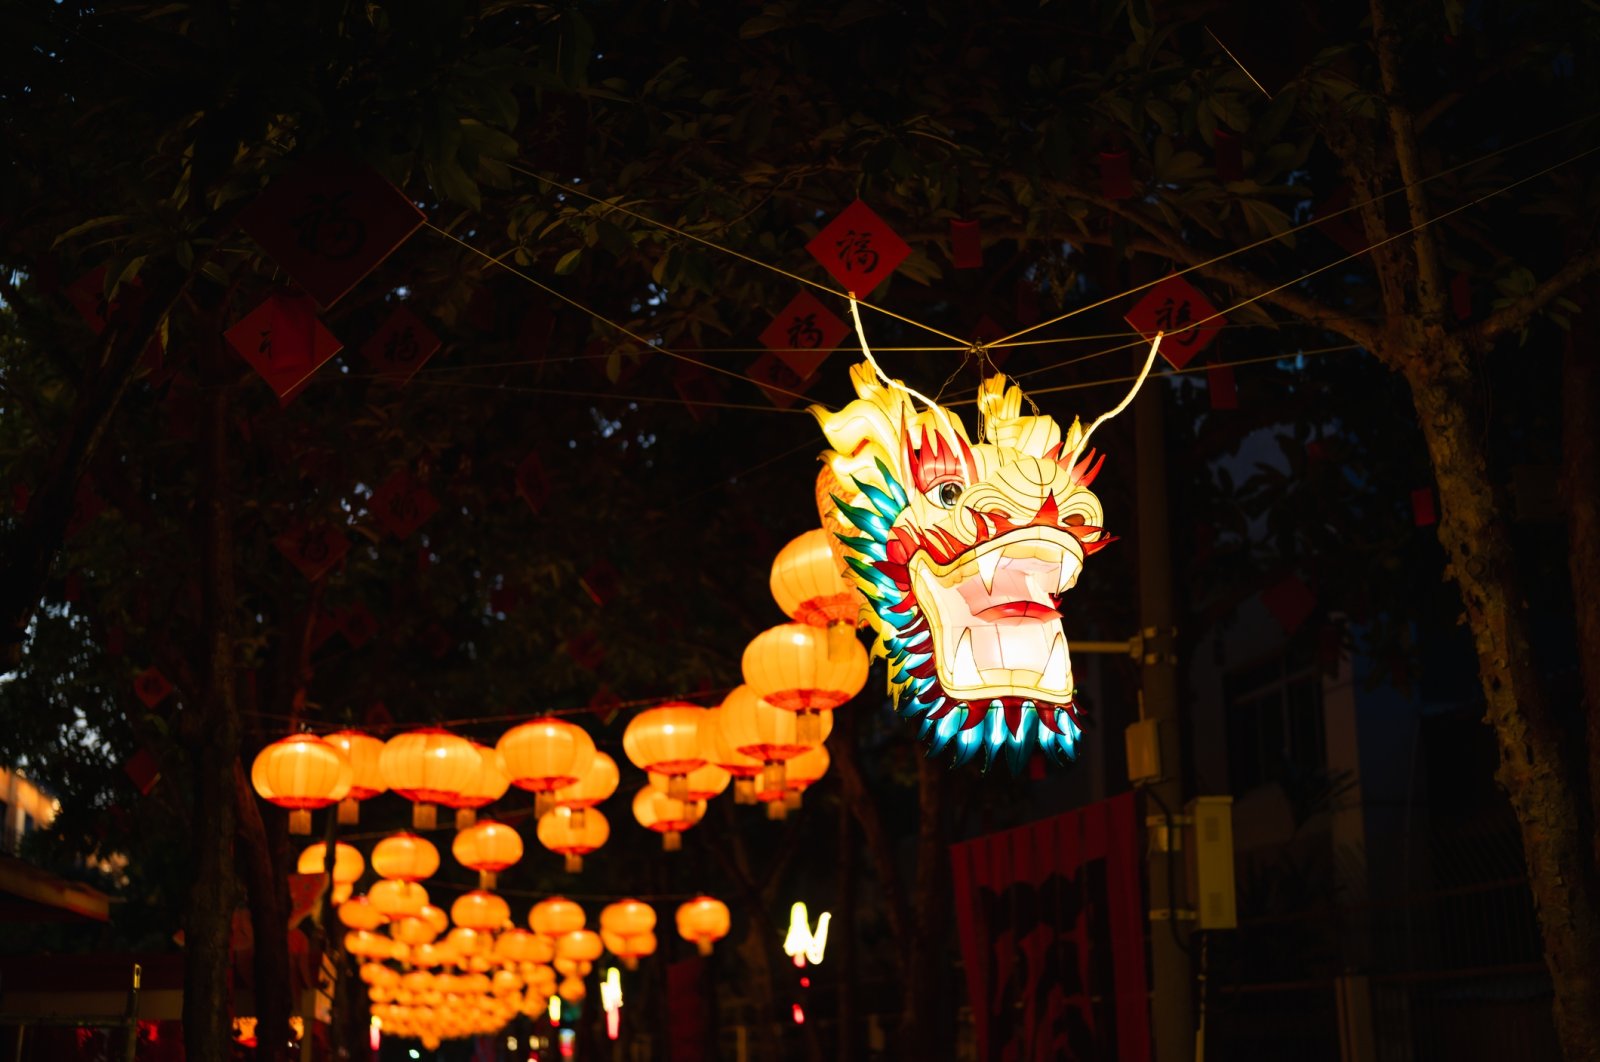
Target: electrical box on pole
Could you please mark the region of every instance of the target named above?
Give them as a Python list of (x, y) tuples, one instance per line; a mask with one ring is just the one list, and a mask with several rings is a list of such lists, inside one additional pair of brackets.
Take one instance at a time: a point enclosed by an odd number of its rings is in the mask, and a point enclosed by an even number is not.
[(1187, 861), (1189, 897), (1195, 905), (1195, 927), (1202, 930), (1237, 928), (1237, 920), (1231, 811), (1232, 796), (1198, 796), (1187, 803), (1185, 817), (1191, 822), (1191, 842)]

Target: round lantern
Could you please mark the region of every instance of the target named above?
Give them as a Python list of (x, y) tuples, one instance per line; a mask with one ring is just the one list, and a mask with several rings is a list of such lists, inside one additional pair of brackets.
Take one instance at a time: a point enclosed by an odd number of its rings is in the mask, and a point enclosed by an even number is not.
[(359, 803), (384, 792), (387, 788), (380, 765), (380, 758), (385, 742), (360, 731), (345, 730), (326, 735), (325, 739), (344, 753), (352, 768), (352, 783), (347, 795), (339, 802), (337, 817), (340, 824), (356, 824), (359, 820)]
[(489, 889), (495, 887), (497, 873), (520, 861), (524, 853), (524, 846), (519, 833), (513, 828), (497, 821), (485, 819), (463, 829), (456, 836), (452, 844), (452, 853), (461, 865), (480, 872), (480, 888)]
[(574, 1003), (580, 1002), (586, 998), (586, 987), (584, 982), (577, 977), (569, 976), (562, 979), (559, 985), (559, 994), (562, 999)]
[(392, 920), (419, 914), (428, 903), (428, 894), (422, 886), (414, 882), (396, 879), (384, 879), (374, 884), (367, 894), (369, 902), (380, 912)]
[(530, 931), (512, 927), (499, 933), (494, 944), (493, 955), (499, 962), (516, 963), (548, 961), (550, 953), (546, 950), (550, 945), (540, 937)]
[(741, 685), (730, 692), (721, 706), (719, 718), (728, 742), (740, 753), (760, 759), (765, 766), (760, 784), (761, 789), (770, 790), (784, 788), (784, 763), (820, 744), (832, 730), (832, 715), (826, 712), (820, 716), (821, 736), (817, 741), (803, 740), (799, 734), (799, 714), (779, 709), (762, 699), (747, 685)]
[(537, 838), (547, 849), (565, 856), (565, 867), (568, 873), (581, 873), (583, 856), (601, 847), (609, 838), (609, 823), (597, 809), (586, 811), (581, 822), (576, 821), (577, 814), (567, 807), (557, 806), (540, 816), (537, 826)]
[(723, 708), (719, 706), (707, 710), (701, 720), (699, 732), (702, 753), (710, 766), (716, 766), (732, 776), (735, 804), (751, 804), (755, 802), (755, 778), (763, 773), (764, 761), (737, 751), (729, 741), (723, 722)]
[(587, 975), (592, 968), (592, 962), (558, 956), (553, 963), (553, 967), (558, 973), (567, 976), (573, 976), (581, 978)]
[(745, 683), (759, 696), (780, 709), (798, 713), (798, 736), (809, 746), (823, 741), (819, 713), (830, 712), (858, 694), (865, 685), (869, 662), (865, 648), (853, 636), (831, 649), (827, 631), (800, 623), (788, 623), (764, 631), (748, 644), (741, 661)]
[[(691, 801), (702, 802), (712, 799), (725, 791), (731, 780), (730, 773), (714, 764), (708, 763), (684, 776), (684, 799)], [(653, 771), (647, 773), (650, 784), (665, 791), (669, 789), (669, 777)]]
[(711, 955), (713, 942), (727, 936), (730, 926), (730, 918), (727, 906), (717, 899), (702, 895), (683, 904), (677, 909), (675, 921), (680, 935), (686, 940), (696, 944), (701, 955)]
[(440, 862), (438, 852), (432, 843), (421, 837), (405, 832), (399, 832), (381, 840), (375, 845), (371, 857), (372, 869), (382, 878), (413, 882), (426, 880), (438, 870)]
[(816, 528), (793, 539), (779, 552), (771, 568), (769, 583), (773, 596), (785, 614), (798, 623), (825, 629), (838, 625), (850, 637), (865, 601), (854, 585), (844, 576), (837, 565), (826, 530)]
[(559, 896), (541, 901), (533, 906), (529, 915), (529, 923), (534, 932), (553, 939), (570, 932), (583, 929), (587, 920), (584, 912), (578, 904)]
[(392, 938), (413, 948), (433, 943), (440, 932), (429, 920), (418, 914), (396, 919), (390, 926), (390, 934)]
[(387, 741), (379, 761), (382, 773), (390, 789), (398, 795), (413, 802), (413, 827), (420, 829), (430, 829), (436, 826), (436, 805), (458, 799), (480, 767), (480, 759), (471, 741), (440, 728), (422, 728), (397, 735)]
[(681, 848), (681, 833), (699, 822), (704, 813), (704, 803), (676, 799), (652, 785), (647, 784), (636, 793), (632, 806), (635, 817), (639, 824), (663, 835), (663, 850), (676, 851)]
[(352, 897), (353, 889), (353, 884), (335, 884), (331, 891), (330, 897), (333, 904), (338, 905), (343, 903)]
[(497, 931), (510, 921), (510, 908), (506, 901), (495, 893), (484, 890), (475, 890), (464, 894), (451, 905), (450, 916), (455, 925), (486, 932)]
[[(365, 862), (359, 850), (347, 844), (336, 843), (332, 879), (335, 885), (349, 885), (359, 880), (365, 870)], [(326, 845), (320, 842), (309, 846), (299, 855), (296, 872), (303, 875), (321, 875), (325, 873), (326, 857)]]
[(624, 936), (601, 929), (601, 937), (606, 949), (622, 961), (624, 967), (630, 970), (636, 970), (638, 966), (638, 959), (654, 954), (657, 948), (657, 941), (653, 931), (631, 936)]
[(501, 798), (510, 786), (498, 750), (468, 740), (478, 757), (477, 766), (467, 777), (460, 792), (439, 802), (456, 809), (455, 824), (458, 831), (475, 823), (477, 810)]
[(536, 793), (536, 811), (542, 813), (551, 803), (551, 792), (577, 783), (590, 770), (595, 754), (593, 740), (583, 728), (557, 718), (542, 718), (514, 727), (503, 734), (497, 745), (510, 784)]
[(381, 964), (368, 962), (361, 965), (359, 971), (359, 977), (363, 983), (375, 986), (396, 987), (400, 982), (401, 976), (399, 972)]
[(459, 958), (472, 958), (486, 954), (491, 944), (491, 935), (485, 932), (464, 926), (456, 926), (446, 935), (445, 942)]
[(497, 995), (506, 996), (518, 993), (522, 990), (523, 984), (519, 975), (508, 969), (499, 969), (493, 974), (491, 982), (491, 991)]
[(416, 915), (426, 921), (433, 929), (436, 935), (444, 933), (449, 927), (449, 916), (444, 910), (430, 903), (424, 906)]
[(636, 899), (626, 899), (607, 905), (601, 912), (600, 920), (602, 940), (606, 948), (622, 960), (628, 969), (636, 969), (638, 957), (655, 953), (656, 943), (653, 933), (657, 920), (654, 908)]
[(388, 917), (374, 907), (366, 896), (357, 896), (338, 905), (337, 916), (342, 925), (349, 929), (376, 930), (388, 922)]
[(557, 960), (564, 959), (582, 963), (591, 963), (600, 957), (604, 949), (603, 944), (598, 934), (586, 929), (579, 929), (562, 934), (555, 939)]
[(819, 746), (786, 763), (786, 781), (787, 789), (783, 796), (783, 803), (790, 811), (800, 808), (804, 791), (824, 776), (831, 765), (831, 758), (826, 746)]
[(596, 751), (590, 767), (577, 781), (554, 792), (554, 804), (573, 810), (575, 825), (581, 826), (585, 810), (596, 806), (613, 795), (619, 784), (620, 776), (614, 759), (604, 752)]
[(629, 721), (623, 736), (624, 751), (631, 762), (641, 769), (669, 776), (671, 783), (666, 791), (674, 797), (684, 798), (687, 791), (686, 778), (688, 773), (706, 764), (699, 745), (698, 728), (704, 709), (688, 703), (672, 702), (642, 712)]
[(366, 959), (381, 960), (389, 958), (392, 952), (393, 942), (385, 935), (365, 930), (353, 930), (346, 933), (343, 941), (345, 949), (353, 956)]
[(413, 946), (410, 961), (415, 966), (425, 968), (443, 965), (455, 962), (458, 956), (453, 947), (443, 941)]
[(336, 803), (348, 794), (353, 780), (353, 772), (349, 762), (337, 747), (312, 734), (296, 734), (267, 745), (258, 755), (252, 766), (252, 777), (258, 779), (257, 792), (263, 798), (276, 805), (290, 810), (289, 829), (291, 834), (304, 835), (310, 833), (311, 819), (310, 812)]

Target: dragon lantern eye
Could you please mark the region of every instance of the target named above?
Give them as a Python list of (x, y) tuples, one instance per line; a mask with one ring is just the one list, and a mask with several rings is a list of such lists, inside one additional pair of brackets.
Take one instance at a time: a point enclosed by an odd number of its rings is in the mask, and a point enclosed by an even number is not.
[(925, 494), (926, 498), (933, 504), (944, 509), (950, 509), (955, 506), (963, 490), (963, 485), (955, 481), (947, 481), (933, 486)]

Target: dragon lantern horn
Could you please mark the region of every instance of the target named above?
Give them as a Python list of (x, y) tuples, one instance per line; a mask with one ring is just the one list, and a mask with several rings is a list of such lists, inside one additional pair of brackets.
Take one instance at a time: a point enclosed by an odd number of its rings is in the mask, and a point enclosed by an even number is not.
[(899, 389), (914, 398), (920, 400), (941, 423), (945, 432), (954, 437), (955, 433), (949, 412), (932, 399), (899, 381), (887, 376), (876, 361), (868, 345), (858, 310), (858, 302), (854, 292), (848, 292), (850, 313), (864, 358), (878, 378), (884, 385), (892, 389)]
[(1159, 349), (1164, 333), (1159, 331), (1152, 342), (1149, 353), (1142, 369), (1130, 390), (1117, 405), (1094, 420), (1088, 428), (1080, 433), (1077, 431), (1078, 425), (1074, 422), (1071, 441), (1070, 460), (1063, 462), (1064, 467), (1074, 468), (1086, 449), (1088, 441), (1093, 432), (1106, 422), (1124, 411), (1138, 393), (1149, 374)]

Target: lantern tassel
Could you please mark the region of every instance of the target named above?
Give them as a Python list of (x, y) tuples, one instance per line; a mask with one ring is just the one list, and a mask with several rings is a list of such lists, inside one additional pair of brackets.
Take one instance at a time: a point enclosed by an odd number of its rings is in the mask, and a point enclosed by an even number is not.
[(786, 769), (784, 763), (780, 761), (768, 762), (764, 770), (761, 781), (761, 790), (767, 792), (783, 790), (786, 786)]
[(734, 797), (736, 805), (752, 805), (756, 803), (755, 794), (755, 779), (748, 777), (737, 777), (734, 781)]
[(682, 801), (688, 798), (688, 775), (670, 775), (668, 781), (667, 794), (669, 798)]
[(581, 872), (583, 867), (582, 855), (575, 853), (567, 853), (565, 859), (565, 868), (567, 872), (575, 874)]
[(713, 950), (713, 946), (711, 940), (702, 939), (697, 942), (698, 953), (702, 956), (710, 956)]
[(626, 969), (630, 971), (636, 971), (638, 968), (638, 959), (634, 956), (626, 956), (622, 960)]
[(479, 888), (482, 890), (494, 890), (497, 886), (497, 873), (493, 871), (481, 870), (479, 873)]
[(570, 818), (569, 820), (571, 828), (575, 830), (584, 830), (586, 827), (586, 808), (580, 807), (570, 808)]
[(359, 802), (351, 799), (340, 800), (337, 809), (337, 822), (341, 825), (353, 825), (359, 823)]
[(798, 789), (788, 789), (783, 798), (783, 804), (787, 810), (799, 810), (802, 805), (802, 790)]
[(413, 807), (413, 828), (421, 830), (428, 830), (435, 829), (437, 825), (437, 817), (435, 805), (424, 803), (415, 803)]
[(786, 819), (788, 810), (782, 798), (767, 802), (767, 816), (769, 820), (776, 821), (781, 821)]
[(676, 831), (668, 831), (663, 834), (663, 850), (673, 852), (681, 850), (682, 842), (682, 836), (680, 832)]
[(476, 823), (476, 814), (474, 809), (470, 808), (458, 808), (455, 813), (455, 824), (457, 831), (462, 830), (470, 827)]
[(295, 835), (310, 835), (312, 819), (310, 811), (305, 809), (296, 809), (291, 811), (289, 818), (289, 833)]
[(807, 710), (799, 713), (796, 720), (796, 738), (799, 743), (814, 747), (822, 743), (820, 715), (817, 711)]

